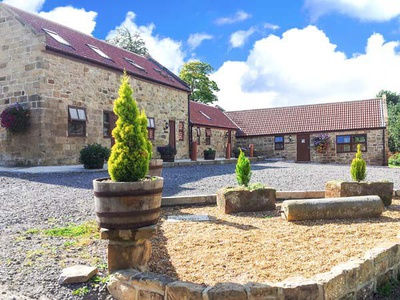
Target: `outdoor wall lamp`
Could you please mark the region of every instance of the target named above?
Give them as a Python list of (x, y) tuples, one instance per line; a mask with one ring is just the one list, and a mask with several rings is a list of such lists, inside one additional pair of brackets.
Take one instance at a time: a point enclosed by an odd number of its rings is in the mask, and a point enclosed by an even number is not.
[(292, 142), (292, 136), (290, 134), (289, 136), (288, 139), (289, 137), (289, 142)]
[(225, 138), (228, 138), (229, 134), (229, 132), (226, 132), (225, 134)]
[(164, 132), (165, 131), (169, 129), (169, 123), (167, 122), (165, 122), (165, 124), (163, 128)]

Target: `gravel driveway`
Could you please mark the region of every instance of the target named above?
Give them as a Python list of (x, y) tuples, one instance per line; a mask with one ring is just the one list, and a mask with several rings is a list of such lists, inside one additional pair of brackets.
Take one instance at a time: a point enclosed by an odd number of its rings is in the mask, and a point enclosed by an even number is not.
[[(78, 224), (94, 219), (92, 188), (92, 179), (107, 176), (107, 172), (51, 174), (27, 174), (2, 172), (0, 178), (0, 299), (25, 299), (24, 296), (34, 299), (107, 299), (108, 295), (101, 283), (80, 284), (61, 286), (57, 282), (62, 269), (76, 264), (86, 264), (104, 266), (106, 259), (106, 245), (104, 241), (96, 240), (89, 244), (81, 245), (73, 245), (66, 239), (48, 236), (40, 233), (44, 230), (67, 225), (68, 223)], [(301, 164), (282, 162), (261, 162), (252, 165), (253, 175), (252, 182), (263, 182), (279, 190), (323, 190), (325, 181), (335, 179), (350, 179), (348, 165)], [(218, 188), (228, 185), (235, 185), (234, 164), (167, 168), (163, 170), (165, 181), (164, 196), (214, 194)], [(383, 179), (393, 181), (396, 189), (400, 189), (400, 168), (374, 167), (369, 166), (367, 179), (371, 181)], [(88, 287), (85, 297), (73, 296), (73, 292)]]

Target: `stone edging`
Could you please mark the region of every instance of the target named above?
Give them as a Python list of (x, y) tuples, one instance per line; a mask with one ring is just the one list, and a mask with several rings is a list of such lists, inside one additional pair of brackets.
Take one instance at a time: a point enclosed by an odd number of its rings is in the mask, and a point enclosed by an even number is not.
[(133, 299), (137, 300), (154, 299), (161, 300), (166, 299), (170, 300), (187, 299), (211, 300), (218, 299), (247, 300), (259, 300), (263, 299), (274, 300), (295, 299), (300, 300), (311, 299), (320, 300), (329, 299), (333, 300), (340, 299), (370, 299), (376, 289), (392, 279), (396, 280), (400, 274), (400, 241), (384, 243), (366, 252), (362, 259), (353, 259), (332, 268), (330, 272), (319, 274), (309, 279), (298, 277), (289, 278), (282, 282), (276, 283), (248, 283), (243, 285), (235, 283), (219, 283), (214, 286), (206, 286), (187, 282), (177, 281), (168, 276), (149, 272), (141, 272), (133, 269), (117, 271), (111, 275), (108, 287), (110, 293), (116, 300), (123, 299)]
[[(162, 206), (188, 205), (216, 204), (216, 194), (212, 194), (208, 195), (185, 196), (165, 197), (162, 198)], [(279, 200), (302, 199), (325, 198), (325, 190), (317, 191), (276, 191), (276, 199)], [(400, 197), (400, 190), (393, 190), (393, 196)]]

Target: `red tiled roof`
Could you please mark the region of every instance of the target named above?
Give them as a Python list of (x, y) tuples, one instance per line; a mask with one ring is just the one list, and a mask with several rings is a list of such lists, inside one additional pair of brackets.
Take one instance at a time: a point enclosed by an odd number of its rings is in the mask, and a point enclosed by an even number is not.
[(190, 101), (190, 122), (194, 125), (210, 127), (214, 127), (228, 129), (232, 129), (237, 130), (238, 128), (219, 108), (200, 103), (192, 101)]
[[(171, 87), (190, 92), (190, 88), (174, 74), (153, 59), (138, 55), (95, 38), (62, 25), (21, 10), (6, 4), (0, 3), (2, 6), (16, 14), (21, 22), (33, 28), (37, 33), (46, 35), (46, 48), (58, 52), (108, 67), (121, 71), (126, 69), (128, 73), (135, 77), (139, 77), (160, 83)], [(63, 45), (44, 32), (43, 28), (56, 32), (60, 36), (68, 42), (71, 46)], [(102, 57), (91, 49), (87, 44), (93, 45), (97, 47), (111, 58), (111, 60)], [(130, 64), (123, 58), (127, 58), (134, 61), (136, 64), (145, 69), (145, 71)]]
[(382, 128), (385, 127), (382, 105), (382, 99), (372, 99), (368, 100), (343, 102), (298, 106), (275, 108), (261, 109), (242, 111), (224, 112), (240, 129), (242, 135), (249, 136), (312, 132), (336, 131), (362, 129)]

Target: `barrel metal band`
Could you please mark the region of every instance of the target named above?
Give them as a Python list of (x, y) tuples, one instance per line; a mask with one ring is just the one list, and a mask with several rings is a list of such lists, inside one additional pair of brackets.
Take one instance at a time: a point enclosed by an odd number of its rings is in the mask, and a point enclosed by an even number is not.
[(96, 197), (117, 197), (136, 196), (152, 195), (157, 194), (162, 194), (163, 188), (158, 188), (160, 189), (142, 190), (125, 191), (115, 192), (108, 192), (110, 191), (104, 192), (100, 192), (94, 191), (95, 198)]
[(111, 218), (116, 217), (128, 217), (141, 216), (150, 215), (156, 213), (160, 213), (161, 209), (162, 208), (153, 208), (155, 209), (141, 210), (126, 212), (96, 212), (96, 215), (99, 217)]
[(152, 225), (157, 224), (159, 218), (154, 219), (149, 221), (137, 223), (126, 223), (120, 224), (110, 223), (106, 223), (100, 222), (98, 223), (101, 228), (116, 229), (134, 229), (148, 226)]

